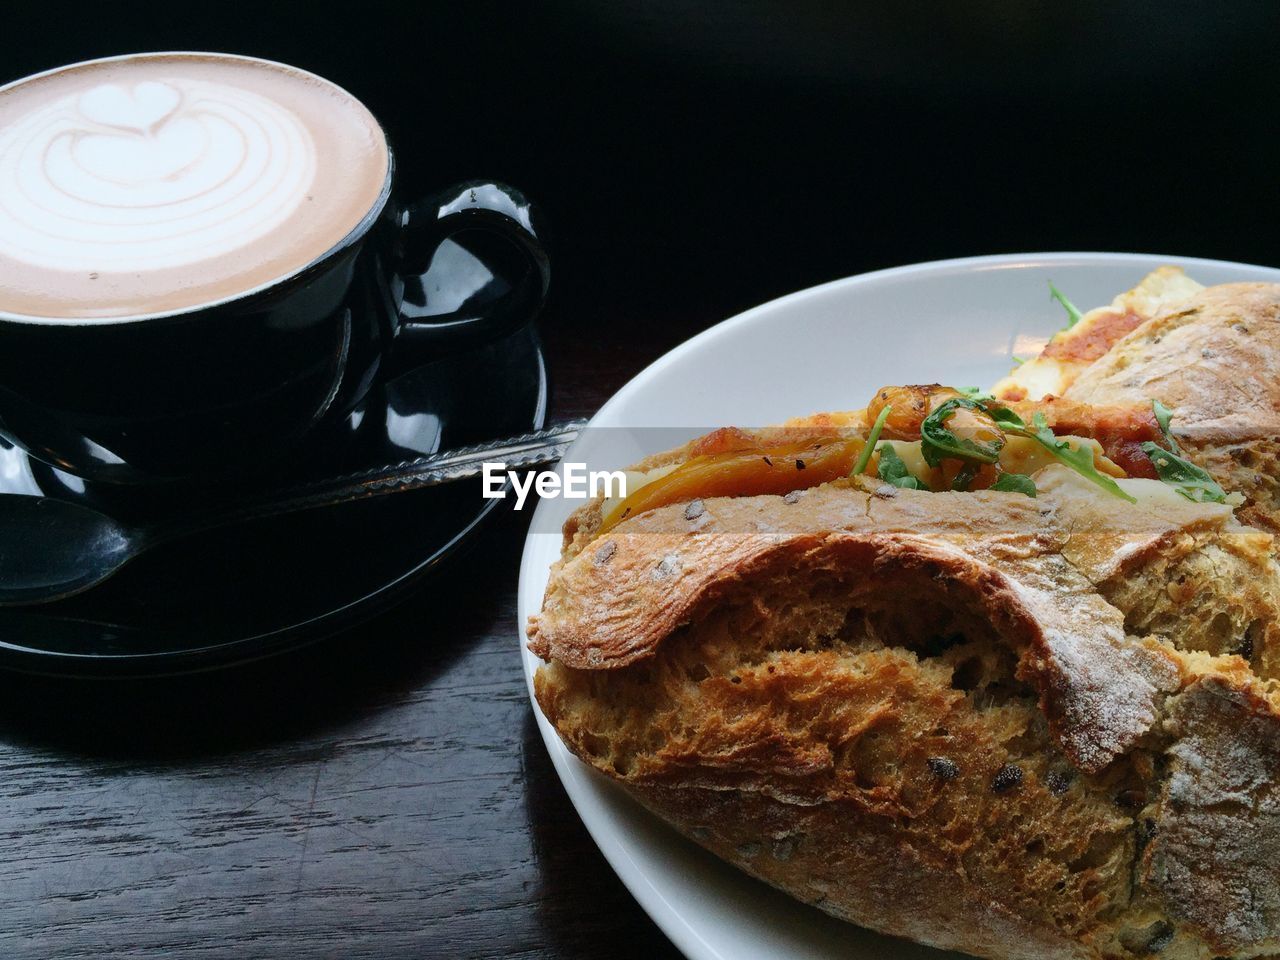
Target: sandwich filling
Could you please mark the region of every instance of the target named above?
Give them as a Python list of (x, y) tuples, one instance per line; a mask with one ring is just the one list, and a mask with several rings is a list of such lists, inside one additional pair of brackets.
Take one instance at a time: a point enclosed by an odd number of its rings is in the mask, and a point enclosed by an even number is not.
[(1105, 494), (1129, 501), (1163, 495), (1159, 484), (1134, 483), (1139, 480), (1158, 480), (1189, 500), (1225, 502), (1226, 494), (1205, 471), (1182, 458), (1169, 429), (1168, 412), (1159, 405), (1096, 407), (1054, 399), (1013, 404), (975, 390), (933, 385), (882, 387), (865, 410), (842, 415), (823, 415), (765, 431), (723, 428), (692, 442), (681, 461), (629, 474), (628, 496), (604, 501), (598, 533), (605, 533), (625, 519), (670, 504), (712, 497), (782, 495), (832, 482), (856, 483), (862, 477), (897, 487), (936, 492), (990, 490), (1036, 496), (1035, 473), (1054, 463), (1068, 466)]

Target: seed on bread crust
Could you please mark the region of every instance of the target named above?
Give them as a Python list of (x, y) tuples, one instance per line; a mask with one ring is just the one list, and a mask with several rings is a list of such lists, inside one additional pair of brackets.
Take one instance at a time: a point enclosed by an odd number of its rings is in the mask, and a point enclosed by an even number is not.
[(1171, 924), (1162, 921), (1156, 924), (1151, 936), (1146, 945), (1147, 952), (1154, 954), (1162, 952), (1174, 940), (1175, 930)]
[(1021, 767), (1014, 764), (1006, 764), (996, 773), (991, 782), (991, 790), (996, 793), (1003, 793), (1020, 786), (1024, 778), (1024, 773)]
[(1075, 779), (1075, 775), (1073, 771), (1066, 769), (1055, 769), (1048, 772), (1045, 782), (1050, 792), (1055, 796), (1061, 796), (1069, 790)]
[(959, 774), (959, 767), (951, 760), (944, 757), (929, 757), (926, 761), (928, 768), (935, 778), (944, 782), (954, 780)]

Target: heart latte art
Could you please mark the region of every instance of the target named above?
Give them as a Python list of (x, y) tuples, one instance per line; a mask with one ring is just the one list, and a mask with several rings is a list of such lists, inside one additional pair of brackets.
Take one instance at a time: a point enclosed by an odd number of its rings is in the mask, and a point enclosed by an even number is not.
[(377, 204), (387, 173), (387, 152), (378, 125), (359, 103), (334, 86), (302, 72), (257, 61), (189, 55), (163, 55), (84, 64), (0, 90), (0, 311), (37, 316), (78, 317), (135, 315), (171, 311), (232, 296), (285, 276), (331, 249)]
[(315, 179), (316, 145), (298, 119), (272, 101), (252, 93), (205, 82), (176, 80), (148, 81), (129, 87), (108, 83), (48, 104), (0, 133), (0, 166), (10, 173), (14, 189), (0, 193), (0, 254), (32, 264), (58, 270), (139, 270), (190, 264), (229, 253), (273, 230), (303, 202)]

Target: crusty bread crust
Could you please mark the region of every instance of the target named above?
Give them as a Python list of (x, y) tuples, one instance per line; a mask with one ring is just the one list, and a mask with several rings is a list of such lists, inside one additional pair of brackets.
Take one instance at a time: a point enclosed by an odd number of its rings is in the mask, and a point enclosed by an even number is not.
[(1093, 404), (1145, 403), (1157, 398), (1176, 412), (1175, 433), (1198, 443), (1232, 442), (1247, 438), (1280, 436), (1280, 283), (1236, 283), (1209, 287), (1139, 326), (1083, 372), (1067, 391), (1065, 397)]
[(1186, 502), (1150, 510), (1099, 497), (1063, 469), (1041, 473), (1039, 500), (1002, 493), (936, 494), (840, 482), (789, 497), (707, 499), (696, 512), (675, 504), (630, 519), (564, 557), (553, 573), (542, 612), (530, 620), (530, 647), (548, 662), (534, 676), (537, 701), (568, 747), (692, 838), (747, 871), (828, 912), (884, 932), (992, 958), (1260, 957), (1280, 951), (1280, 702), (1274, 622), (1280, 609), (1280, 580), (1269, 535), (1239, 525), (1226, 507)]
[(1276, 951), (1280, 924), (1280, 721), (1273, 687), (1268, 693), (1241, 677), (1204, 675), (1196, 678), (1169, 706), (1163, 732), (1170, 740), (1166, 754), (1171, 766), (1152, 811), (1154, 837), (1139, 862), (1141, 884), (1156, 892), (1176, 921), (1198, 931), (1216, 956)]
[(1175, 412), (1174, 431), (1192, 459), (1211, 472), (1228, 490), (1241, 493), (1246, 499), (1241, 519), (1274, 532), (1280, 532), (1280, 283), (1234, 283), (1207, 288), (1139, 326), (1080, 374), (1065, 394), (1067, 398), (1094, 404), (1161, 401)]

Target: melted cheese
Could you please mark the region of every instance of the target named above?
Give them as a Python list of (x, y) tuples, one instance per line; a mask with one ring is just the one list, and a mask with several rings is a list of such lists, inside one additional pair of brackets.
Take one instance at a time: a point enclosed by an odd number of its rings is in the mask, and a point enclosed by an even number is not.
[[(1117, 485), (1136, 500), (1136, 507), (1159, 516), (1166, 516), (1172, 511), (1186, 510), (1191, 502), (1181, 495), (1175, 487), (1158, 480), (1143, 478), (1121, 478), (1116, 480)], [(1112, 495), (1063, 465), (1051, 465), (1038, 473), (1034, 479), (1040, 491), (1050, 495), (1065, 488), (1076, 494), (1110, 500)], [(1238, 505), (1231, 496), (1226, 504), (1204, 503), (1196, 504), (1197, 508), (1212, 512), (1230, 515), (1233, 507)]]
[[(1008, 437), (1005, 447), (1001, 450), (1000, 463), (1002, 468), (1009, 472), (1031, 475), (1048, 466), (1059, 462), (1055, 456), (1040, 443), (1025, 437)], [(1056, 437), (1061, 441), (1065, 441), (1071, 450), (1077, 450), (1084, 446), (1092, 449), (1095, 465), (1099, 471), (1117, 477), (1124, 477), (1126, 472), (1105, 456), (1101, 444), (1095, 439), (1067, 435)]]

